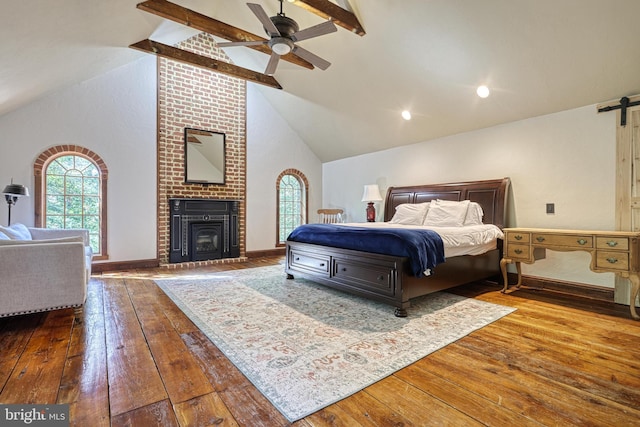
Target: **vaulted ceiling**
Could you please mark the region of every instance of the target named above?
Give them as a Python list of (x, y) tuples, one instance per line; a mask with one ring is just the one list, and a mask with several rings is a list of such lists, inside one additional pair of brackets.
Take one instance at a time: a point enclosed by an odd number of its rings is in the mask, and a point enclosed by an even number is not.
[[(259, 84), (257, 88), (322, 161), (329, 161), (606, 101), (640, 93), (640, 0), (405, 0), (401, 1), (335, 0), (336, 4), (351, 10), (367, 33), (362, 37), (339, 26), (337, 32), (300, 42), (302, 47), (333, 63), (325, 72), (281, 61), (273, 78), (284, 88), (280, 90)], [(56, 90), (93, 77), (148, 54), (127, 47), (146, 38), (169, 46), (194, 34), (198, 31), (136, 8), (140, 0), (33, 0), (4, 2), (0, 20), (0, 114), (4, 114)], [(174, 0), (173, 3), (265, 38), (260, 22), (242, 0)], [(267, 54), (245, 47), (224, 48), (234, 64), (262, 74), (269, 58)], [(286, 1), (283, 11), (304, 28), (323, 22), (322, 17)], [(280, 10), (277, 0), (252, 0), (272, 16)], [(481, 100), (474, 91), (483, 83), (491, 89), (490, 97)], [(407, 108), (414, 118), (406, 122), (399, 114)]]

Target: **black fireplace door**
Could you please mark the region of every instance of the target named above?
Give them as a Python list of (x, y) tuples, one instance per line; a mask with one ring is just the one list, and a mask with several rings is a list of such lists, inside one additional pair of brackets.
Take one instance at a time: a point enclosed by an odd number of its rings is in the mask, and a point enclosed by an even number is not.
[(200, 261), (218, 259), (222, 259), (223, 226), (221, 222), (211, 222), (207, 223), (190, 223), (191, 261)]

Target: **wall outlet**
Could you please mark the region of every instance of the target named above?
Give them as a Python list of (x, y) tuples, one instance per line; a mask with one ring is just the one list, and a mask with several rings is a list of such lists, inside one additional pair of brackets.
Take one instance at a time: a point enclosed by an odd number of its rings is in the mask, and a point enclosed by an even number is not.
[(546, 213), (549, 214), (554, 214), (555, 212), (555, 207), (554, 203), (547, 203), (546, 206)]

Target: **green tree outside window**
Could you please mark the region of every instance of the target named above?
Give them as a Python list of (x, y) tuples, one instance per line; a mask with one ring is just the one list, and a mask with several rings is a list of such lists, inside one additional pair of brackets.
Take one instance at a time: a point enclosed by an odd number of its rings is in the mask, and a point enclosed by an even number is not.
[(90, 243), (95, 255), (99, 255), (101, 251), (101, 206), (102, 200), (99, 169), (91, 160), (78, 155), (63, 155), (50, 162), (45, 171), (45, 227), (50, 228), (62, 229), (69, 228), (85, 228), (89, 230)]

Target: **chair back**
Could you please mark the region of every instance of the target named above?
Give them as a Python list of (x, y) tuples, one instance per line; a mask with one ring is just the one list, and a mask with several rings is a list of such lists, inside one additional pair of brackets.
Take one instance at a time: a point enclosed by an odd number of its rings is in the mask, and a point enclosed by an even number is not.
[(326, 224), (335, 223), (342, 223), (343, 221), (342, 215), (344, 211), (341, 209), (317, 209), (318, 217), (318, 221), (321, 223), (328, 223)]

